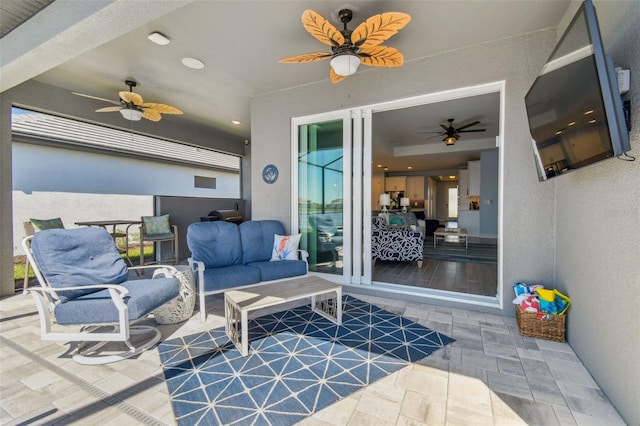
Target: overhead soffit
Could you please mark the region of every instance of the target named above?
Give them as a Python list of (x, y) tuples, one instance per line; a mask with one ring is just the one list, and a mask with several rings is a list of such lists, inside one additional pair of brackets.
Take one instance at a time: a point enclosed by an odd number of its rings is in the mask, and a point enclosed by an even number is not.
[(53, 2), (55, 0), (3, 0), (0, 4), (0, 16), (3, 16), (0, 20), (0, 39), (6, 35)]

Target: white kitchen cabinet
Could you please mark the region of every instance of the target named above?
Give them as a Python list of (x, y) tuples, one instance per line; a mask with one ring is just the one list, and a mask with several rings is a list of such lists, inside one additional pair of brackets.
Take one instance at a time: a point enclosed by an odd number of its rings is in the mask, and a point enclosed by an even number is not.
[(412, 203), (412, 206), (414, 201), (423, 200), (425, 199), (425, 176), (408, 176), (406, 179), (406, 186), (405, 197), (408, 197)]
[(399, 191), (406, 191), (406, 176), (389, 176), (385, 178), (385, 190), (388, 191), (398, 192)]
[(476, 161), (469, 161), (467, 171), (468, 169), (468, 196), (480, 196), (481, 168), (481, 164), (480, 159)]

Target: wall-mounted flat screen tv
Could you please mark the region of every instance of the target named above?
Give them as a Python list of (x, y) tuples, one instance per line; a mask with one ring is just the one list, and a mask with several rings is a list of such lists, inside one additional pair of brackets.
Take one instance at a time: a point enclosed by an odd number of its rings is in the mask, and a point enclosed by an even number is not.
[(590, 0), (586, 0), (582, 4), (527, 94), (525, 100), (539, 180), (543, 181), (602, 160), (621, 155), (630, 149), (629, 135), (617, 82), (617, 77), (611, 59), (605, 55), (594, 6)]

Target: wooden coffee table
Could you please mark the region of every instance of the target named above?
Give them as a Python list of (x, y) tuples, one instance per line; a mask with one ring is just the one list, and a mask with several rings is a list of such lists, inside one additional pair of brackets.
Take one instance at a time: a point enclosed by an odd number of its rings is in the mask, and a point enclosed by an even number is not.
[(277, 282), (267, 283), (239, 290), (232, 290), (224, 293), (225, 303), (225, 332), (243, 356), (247, 356), (249, 347), (248, 336), (248, 313), (255, 310), (278, 305), (293, 301), (310, 298), (312, 310), (339, 325), (342, 323), (342, 286), (314, 276), (306, 276)]
[(434, 251), (436, 248), (438, 237), (441, 237), (442, 241), (446, 241), (448, 237), (457, 237), (459, 242), (463, 242), (461, 241), (464, 240), (465, 246), (465, 253), (469, 252), (468, 251), (468, 234), (466, 229), (464, 228), (450, 229), (446, 228), (443, 230), (438, 230), (434, 231), (433, 236)]

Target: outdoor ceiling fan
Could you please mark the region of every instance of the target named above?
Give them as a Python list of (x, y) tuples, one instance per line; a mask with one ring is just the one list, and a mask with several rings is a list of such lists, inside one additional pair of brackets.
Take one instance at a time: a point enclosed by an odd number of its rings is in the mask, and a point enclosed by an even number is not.
[(142, 118), (156, 122), (161, 120), (161, 114), (183, 114), (183, 112), (175, 107), (159, 103), (145, 103), (140, 95), (131, 90), (138, 85), (134, 80), (124, 80), (129, 87), (129, 91), (120, 91), (119, 94), (120, 101), (115, 101), (80, 93), (72, 92), (76, 95), (108, 102), (119, 106), (99, 108), (96, 112), (114, 112), (119, 111), (125, 119), (133, 121), (138, 121)]
[(280, 59), (280, 63), (307, 63), (331, 58), (330, 78), (332, 83), (337, 83), (343, 80), (348, 76), (354, 74), (360, 64), (377, 67), (400, 67), (403, 63), (403, 55), (395, 48), (379, 45), (401, 30), (412, 19), (408, 14), (396, 12), (388, 12), (372, 16), (353, 30), (347, 29), (347, 24), (352, 20), (353, 12), (348, 9), (343, 9), (338, 12), (338, 17), (345, 27), (339, 31), (323, 17), (313, 10), (306, 10), (302, 16), (302, 22), (305, 29), (314, 37), (322, 43), (331, 47), (331, 52), (313, 52)]
[(446, 137), (441, 141), (444, 141), (447, 146), (453, 146), (460, 137), (459, 133), (478, 132), (483, 132), (487, 129), (474, 129), (466, 130), (470, 127), (480, 124), (480, 121), (475, 121), (459, 127), (454, 127), (453, 124), (454, 118), (451, 118), (446, 121), (448, 121), (449, 125), (439, 124), (445, 132), (419, 132), (422, 133), (436, 133), (438, 134), (432, 137), (435, 137), (444, 135)]

